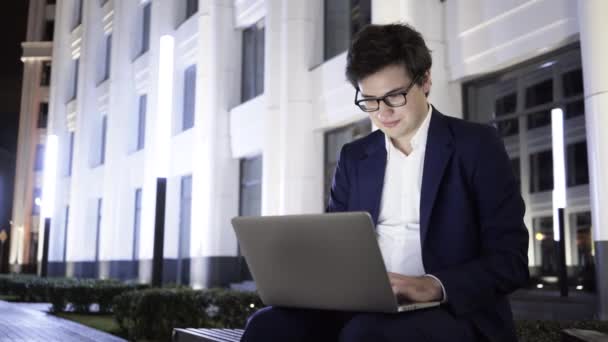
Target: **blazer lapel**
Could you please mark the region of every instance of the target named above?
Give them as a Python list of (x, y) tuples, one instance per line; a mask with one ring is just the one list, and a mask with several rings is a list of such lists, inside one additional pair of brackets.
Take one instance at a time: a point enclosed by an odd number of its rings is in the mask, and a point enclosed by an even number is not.
[(452, 138), (451, 132), (443, 115), (433, 108), (431, 120), (429, 127), (423, 170), (422, 184), (421, 189), (420, 216), (421, 242), (421, 246), (423, 246), (428, 232), (431, 214), (442, 179), (447, 165), (453, 153)]
[(376, 131), (371, 143), (365, 147), (364, 153), (361, 155), (357, 170), (358, 174), (359, 186), (361, 196), (359, 196), (361, 208), (369, 210), (375, 225), (378, 222), (379, 210), (382, 194), (387, 158), (384, 134), (380, 131)]

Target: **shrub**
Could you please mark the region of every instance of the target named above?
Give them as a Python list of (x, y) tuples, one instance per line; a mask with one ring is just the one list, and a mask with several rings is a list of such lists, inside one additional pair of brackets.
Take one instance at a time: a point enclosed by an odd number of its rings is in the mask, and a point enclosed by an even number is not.
[(245, 324), (247, 317), (256, 310), (263, 306), (260, 299), (255, 293), (241, 292), (222, 289), (196, 290), (181, 288), (163, 288), (123, 293), (115, 298), (113, 310), (117, 322), (123, 331), (133, 340), (145, 339), (150, 340), (168, 340), (174, 328), (201, 327), (242, 328)]
[(32, 302), (50, 302), (52, 306), (51, 311), (58, 313), (67, 310), (69, 303), (72, 310), (79, 313), (89, 313), (93, 304), (98, 304), (100, 313), (107, 313), (111, 311), (114, 297), (124, 292), (148, 287), (148, 285), (136, 284), (125, 284), (115, 280), (86, 279), (72, 278), (42, 278), (31, 275), (0, 275), (0, 294), (17, 296), (19, 301)]

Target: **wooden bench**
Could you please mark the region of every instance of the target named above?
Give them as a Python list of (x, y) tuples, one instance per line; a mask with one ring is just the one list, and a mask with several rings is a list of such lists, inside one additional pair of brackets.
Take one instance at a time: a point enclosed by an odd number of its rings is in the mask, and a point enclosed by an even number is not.
[(172, 341), (175, 342), (239, 342), (244, 331), (241, 329), (206, 329), (184, 328), (185, 329), (177, 328), (173, 330), (173, 336)]
[[(173, 342), (239, 342), (244, 330), (240, 329), (203, 329), (187, 328), (183, 329), (177, 328), (173, 330)], [(561, 342), (608, 342), (608, 335), (593, 330), (571, 329), (566, 329), (562, 331)]]

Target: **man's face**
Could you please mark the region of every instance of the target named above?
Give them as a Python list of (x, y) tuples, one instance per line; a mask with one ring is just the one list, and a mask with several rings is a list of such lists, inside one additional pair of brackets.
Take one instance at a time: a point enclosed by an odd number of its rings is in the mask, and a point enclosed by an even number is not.
[[(404, 106), (394, 107), (388, 106), (384, 101), (380, 101), (378, 110), (369, 113), (372, 121), (377, 127), (390, 137), (398, 140), (401, 138), (411, 139), (422, 122), (425, 118), (428, 111), (428, 105), (425, 93), (429, 93), (431, 84), (430, 74), (427, 74), (426, 80), (422, 86), (414, 84), (407, 93), (406, 98), (407, 102)], [(404, 66), (400, 65), (390, 65), (363, 79), (359, 83), (360, 93), (358, 97), (362, 99), (366, 97), (381, 97), (387, 94), (392, 94), (405, 91), (410, 85), (412, 81)]]

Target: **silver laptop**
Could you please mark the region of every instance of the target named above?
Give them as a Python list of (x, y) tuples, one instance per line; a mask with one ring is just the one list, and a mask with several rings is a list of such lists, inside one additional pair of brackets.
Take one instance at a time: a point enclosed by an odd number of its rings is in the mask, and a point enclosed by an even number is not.
[(411, 303), (399, 305), (392, 291), (387, 273), (377, 241), (370, 215), (364, 212), (256, 217), (234, 217), (232, 221), (240, 246), (256, 284), (260, 297), (266, 305), (303, 308), (350, 311), (395, 313), (437, 306), (440, 302)]

